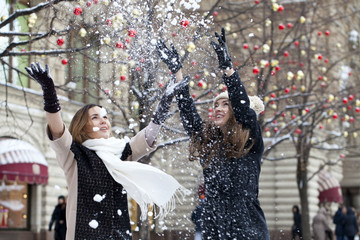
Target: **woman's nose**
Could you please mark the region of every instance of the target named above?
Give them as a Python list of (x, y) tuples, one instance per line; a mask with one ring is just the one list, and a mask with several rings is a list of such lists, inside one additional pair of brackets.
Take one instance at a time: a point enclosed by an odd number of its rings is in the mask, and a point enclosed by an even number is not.
[(101, 116), (100, 121), (101, 123), (105, 123), (106, 122), (106, 118), (102, 117)]

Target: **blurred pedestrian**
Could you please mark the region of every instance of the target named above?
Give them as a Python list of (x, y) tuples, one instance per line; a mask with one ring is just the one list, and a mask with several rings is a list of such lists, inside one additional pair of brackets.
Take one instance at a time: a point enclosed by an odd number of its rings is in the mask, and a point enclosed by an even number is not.
[(174, 94), (171, 87), (174, 80), (168, 85), (153, 114), (152, 119), (148, 126), (131, 138), (119, 139), (111, 136), (112, 132), (111, 125), (106, 111), (102, 106), (95, 104), (87, 104), (77, 111), (71, 121), (69, 129), (65, 126), (60, 113), (61, 108), (59, 103), (54, 84), (47, 64), (44, 70), (39, 63), (33, 64), (25, 70), (41, 85), (43, 92), (44, 106), (47, 122), (47, 133), (51, 146), (54, 150), (59, 164), (65, 174), (69, 191), (68, 201), (66, 211), (67, 229), (66, 240), (102, 239), (131, 240), (132, 236), (128, 208), (128, 201), (127, 194), (140, 205), (142, 219), (146, 217), (149, 204), (156, 204), (159, 208), (160, 217), (173, 209), (174, 205), (175, 194), (184, 193), (185, 189), (172, 177), (156, 168), (135, 161), (152, 152), (156, 149), (155, 141), (162, 125), (167, 117)]
[(51, 231), (52, 229), (53, 224), (55, 223), (54, 237), (55, 240), (65, 240), (66, 234), (66, 204), (65, 197), (62, 195), (58, 197), (58, 204), (56, 205), (51, 217), (48, 230)]
[(334, 225), (335, 223), (335, 234), (337, 238), (337, 240), (345, 240), (344, 237), (344, 220), (347, 210), (345, 206), (340, 206), (335, 214), (333, 220)]
[(325, 208), (321, 206), (318, 212), (315, 216), (313, 220), (313, 224), (312, 224), (314, 236), (314, 240), (326, 240), (326, 231), (331, 229), (328, 224), (328, 221), (326, 215), (327, 213)]
[(302, 233), (301, 216), (300, 211), (298, 206), (296, 205), (294, 205), (292, 209), (293, 215), (292, 235), (292, 240), (295, 240), (297, 235), (298, 237), (299, 235), (299, 239), (303, 239), (302, 237)]
[(198, 112), (189, 91), (189, 76), (183, 78), (181, 69), (182, 67), (181, 58), (173, 45), (171, 50), (160, 40), (157, 46), (158, 52), (160, 57), (176, 77), (178, 84), (176, 88), (176, 96), (183, 125), (190, 139), (190, 160), (199, 160), (203, 170), (206, 199), (204, 203), (202, 216), (203, 226), (203, 239), (213, 239), (266, 240), (270, 238), (264, 214), (258, 199), (259, 187), (259, 179), (264, 145), (260, 126), (257, 119), (258, 114), (265, 109), (262, 102), (257, 96), (249, 97), (237, 71), (233, 67), (226, 43), (225, 32), (223, 27), (221, 35), (215, 33), (218, 43), (212, 42), (211, 43), (218, 57), (219, 67), (224, 73), (223, 80), (228, 92), (224, 92), (215, 97), (213, 101), (213, 121), (203, 121)]
[(344, 234), (348, 239), (349, 240), (354, 240), (356, 234), (358, 234), (359, 230), (358, 222), (353, 210), (352, 207), (348, 207), (347, 210), (347, 212), (344, 218)]

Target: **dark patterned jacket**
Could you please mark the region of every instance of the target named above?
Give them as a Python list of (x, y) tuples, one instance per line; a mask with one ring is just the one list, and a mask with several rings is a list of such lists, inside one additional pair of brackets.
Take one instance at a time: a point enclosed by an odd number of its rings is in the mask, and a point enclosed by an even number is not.
[[(121, 185), (114, 181), (107, 171), (105, 166), (94, 152), (81, 145), (75, 144), (69, 131), (66, 127), (63, 134), (60, 138), (53, 140), (49, 130), (46, 131), (50, 140), (50, 145), (54, 150), (59, 164), (65, 173), (68, 189), (68, 198), (66, 210), (66, 219), (67, 225), (66, 240), (84, 240), (113, 239), (123, 240), (131, 239), (130, 223), (126, 195)], [(135, 161), (155, 150), (156, 146), (150, 147), (147, 143), (145, 137), (146, 127), (130, 140), (131, 154), (125, 159), (129, 161)], [(102, 197), (102, 201), (95, 201), (94, 198), (97, 193)]]
[[(223, 78), (229, 93), (229, 97), (234, 113), (237, 122), (242, 124), (243, 127), (250, 129), (250, 140), (254, 138), (255, 143), (247, 155), (239, 159), (233, 158), (227, 159), (222, 149), (218, 149), (218, 159), (206, 166), (203, 164), (204, 160), (200, 160), (203, 166), (203, 171), (205, 187), (205, 201), (202, 212), (203, 234), (203, 239), (220, 240), (229, 239), (256, 240), (265, 240), (269, 239), (269, 234), (265, 218), (258, 199), (259, 178), (261, 167), (261, 162), (264, 146), (260, 127), (258, 123), (256, 113), (250, 107), (250, 102), (248, 96), (237, 71), (229, 77), (224, 76)], [(190, 95), (188, 86), (184, 86), (182, 89), (178, 90), (176, 96), (183, 125), (189, 136), (200, 133), (204, 126), (201, 118), (197, 112), (191, 96)]]

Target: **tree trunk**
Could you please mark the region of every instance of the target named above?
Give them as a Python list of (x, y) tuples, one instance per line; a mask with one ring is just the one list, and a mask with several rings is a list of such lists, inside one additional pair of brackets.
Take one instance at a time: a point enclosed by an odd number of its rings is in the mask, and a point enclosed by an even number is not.
[(301, 218), (302, 230), (303, 240), (311, 240), (310, 218), (309, 213), (308, 193), (307, 174), (307, 170), (306, 165), (302, 159), (298, 159), (299, 163), (298, 162), (297, 178), (298, 188), (300, 197), (301, 211)]

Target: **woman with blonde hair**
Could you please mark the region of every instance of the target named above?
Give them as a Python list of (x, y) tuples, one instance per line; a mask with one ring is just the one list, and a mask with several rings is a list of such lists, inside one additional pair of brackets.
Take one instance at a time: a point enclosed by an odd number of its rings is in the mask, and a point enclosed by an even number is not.
[(131, 240), (132, 236), (128, 209), (127, 194), (140, 205), (142, 218), (146, 217), (149, 204), (156, 204), (159, 208), (158, 216), (162, 217), (174, 208), (175, 195), (184, 193), (185, 189), (172, 177), (157, 169), (148, 165), (134, 162), (156, 149), (155, 140), (162, 124), (166, 120), (174, 93), (171, 89), (171, 82), (160, 101), (149, 125), (130, 139), (120, 139), (111, 137), (111, 126), (105, 109), (98, 104), (87, 104), (77, 111), (72, 120), (68, 129), (63, 122), (60, 113), (61, 108), (57, 96), (53, 80), (50, 75), (48, 66), (44, 69), (37, 63), (26, 69), (30, 76), (34, 78), (42, 87), (47, 121), (47, 132), (51, 146), (54, 150), (59, 164), (64, 171), (69, 191), (66, 212), (67, 231), (66, 240), (105, 239)]
[(178, 82), (175, 88), (175, 93), (178, 104), (183, 125), (191, 139), (190, 146), (190, 160), (199, 160), (203, 168), (205, 188), (205, 199), (201, 214), (201, 219), (203, 235), (203, 239), (219, 240), (230, 239), (252, 240), (257, 239), (266, 240), (270, 238), (265, 218), (258, 199), (260, 169), (264, 147), (261, 130), (256, 117), (264, 108), (261, 100), (257, 97), (249, 98), (237, 72), (233, 69), (231, 59), (226, 44), (225, 32), (223, 28), (221, 36), (215, 33), (219, 43), (211, 42), (218, 57), (220, 67), (224, 72), (223, 80), (227, 87), (228, 91), (217, 96), (214, 100), (214, 114), (213, 121), (204, 122), (198, 113), (189, 92), (189, 76), (183, 79), (181, 70), (182, 66), (179, 55), (174, 47), (170, 49), (160, 40), (157, 45), (158, 53), (160, 57), (176, 77)]

